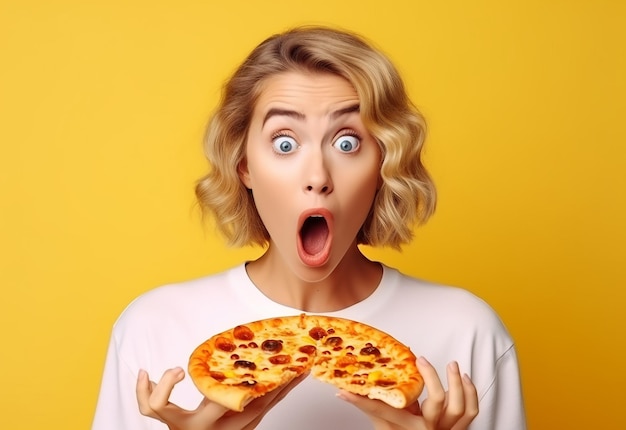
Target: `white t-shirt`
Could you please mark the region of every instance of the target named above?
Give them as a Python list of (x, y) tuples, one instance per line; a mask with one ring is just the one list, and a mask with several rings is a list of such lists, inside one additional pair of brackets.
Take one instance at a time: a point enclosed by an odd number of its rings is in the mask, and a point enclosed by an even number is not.
[[(162, 430), (167, 428), (162, 422), (140, 415), (134, 393), (138, 370), (145, 369), (153, 380), (158, 381), (165, 370), (179, 366), (186, 369), (190, 353), (201, 343), (214, 334), (245, 322), (277, 316), (296, 315), (302, 311), (273, 302), (259, 291), (249, 278), (243, 264), (223, 273), (155, 289), (141, 296), (131, 303), (118, 319), (113, 329), (92, 430)], [(513, 342), (497, 315), (486, 303), (465, 290), (432, 284), (406, 276), (394, 269), (384, 266), (383, 277), (377, 289), (366, 299), (345, 309), (327, 314), (360, 321), (383, 330), (409, 346), (415, 354), (424, 356), (435, 366), (445, 387), (445, 366), (456, 359), (462, 371), (469, 374), (477, 388), (480, 401), (480, 411), (470, 430), (524, 430), (526, 425), (516, 354)], [(265, 416), (258, 428), (274, 430), (363, 429), (372, 428), (371, 422), (357, 408), (335, 397), (336, 388), (308, 377)], [(186, 409), (195, 409), (203, 398), (187, 375), (174, 389), (170, 401)]]

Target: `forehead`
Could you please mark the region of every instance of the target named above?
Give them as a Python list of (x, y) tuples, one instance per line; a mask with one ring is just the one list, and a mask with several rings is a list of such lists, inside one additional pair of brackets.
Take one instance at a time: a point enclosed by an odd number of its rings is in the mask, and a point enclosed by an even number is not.
[(354, 104), (359, 102), (358, 94), (352, 84), (343, 77), (331, 73), (309, 72), (297, 72), (293, 71), (282, 73), (266, 78), (261, 86), (254, 110), (255, 116), (262, 115), (272, 108), (292, 108), (304, 114), (326, 114), (350, 104)]

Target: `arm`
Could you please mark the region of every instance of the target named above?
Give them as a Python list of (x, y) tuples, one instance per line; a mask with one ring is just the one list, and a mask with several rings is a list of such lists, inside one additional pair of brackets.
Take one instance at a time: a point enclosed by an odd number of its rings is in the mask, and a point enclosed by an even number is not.
[(480, 406), (481, 412), (471, 427), (472, 430), (497, 430), (501, 429), (516, 430), (523, 430), (527, 428), (517, 357), (514, 346), (510, 346), (497, 360), (493, 380), (487, 389), (480, 397)]
[(105, 364), (104, 372), (94, 418), (92, 425), (92, 430), (146, 430), (155, 428), (149, 420), (139, 414), (135, 397), (135, 384), (136, 376), (120, 357), (117, 343), (114, 334), (110, 342)]
[(170, 369), (165, 372), (158, 384), (150, 381), (147, 372), (140, 370), (135, 374), (120, 356), (115, 336), (112, 336), (107, 356), (101, 389), (91, 430), (148, 430), (156, 429), (187, 430), (219, 428), (223, 430), (246, 430), (255, 428), (267, 412), (285, 396), (293, 388), (307, 376), (303, 375), (281, 389), (276, 390), (252, 402), (240, 413), (234, 413), (221, 406), (204, 399), (195, 410), (191, 411), (183, 409), (168, 400), (175, 385), (184, 379), (186, 373), (180, 368)]

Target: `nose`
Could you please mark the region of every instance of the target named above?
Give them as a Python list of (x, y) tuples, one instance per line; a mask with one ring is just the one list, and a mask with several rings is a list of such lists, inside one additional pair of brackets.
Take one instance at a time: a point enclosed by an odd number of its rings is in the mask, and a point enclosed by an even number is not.
[(325, 194), (332, 192), (333, 188), (332, 180), (330, 172), (322, 151), (316, 151), (316, 153), (310, 156), (306, 163), (304, 180), (305, 190), (307, 192), (311, 192)]

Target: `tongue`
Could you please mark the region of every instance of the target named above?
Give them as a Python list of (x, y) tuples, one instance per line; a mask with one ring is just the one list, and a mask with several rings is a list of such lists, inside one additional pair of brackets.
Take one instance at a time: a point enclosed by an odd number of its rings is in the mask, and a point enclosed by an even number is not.
[(323, 217), (310, 217), (304, 224), (301, 233), (302, 243), (304, 251), (310, 255), (314, 255), (318, 253), (323, 249), (329, 234), (328, 227)]

